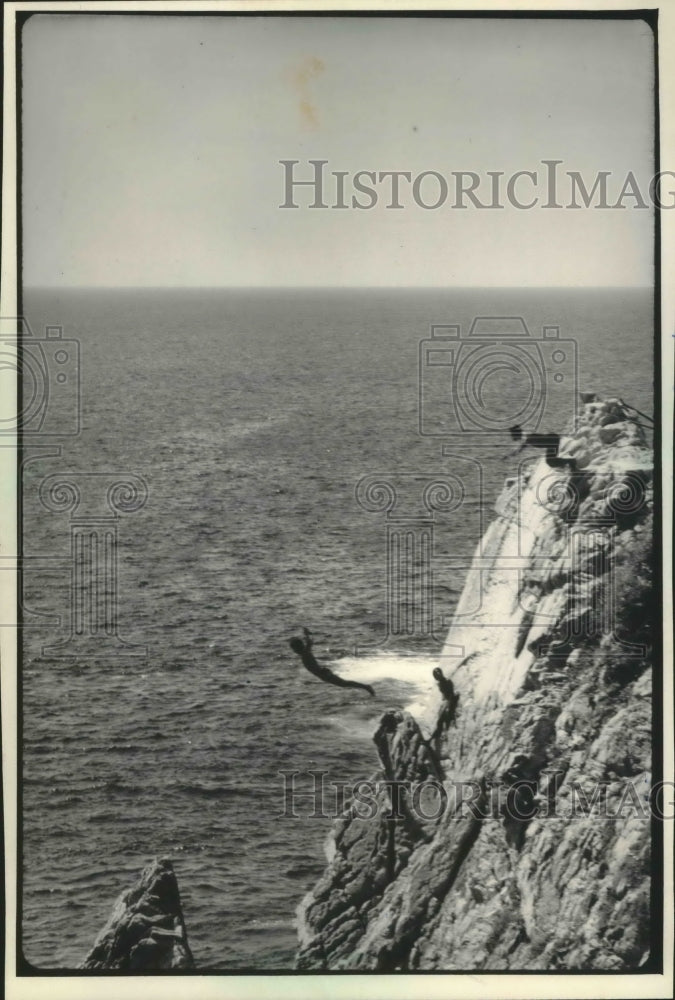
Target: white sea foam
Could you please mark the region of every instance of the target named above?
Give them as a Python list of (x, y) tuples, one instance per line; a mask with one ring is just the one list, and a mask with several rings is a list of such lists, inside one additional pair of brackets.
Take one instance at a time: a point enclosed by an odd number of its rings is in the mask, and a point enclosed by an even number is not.
[(426, 711), (431, 694), (435, 691), (436, 687), (432, 674), (433, 669), (439, 664), (440, 656), (407, 655), (402, 653), (379, 651), (370, 655), (359, 657), (345, 657), (330, 664), (331, 668), (343, 678), (364, 683), (374, 684), (390, 682), (409, 685), (411, 689), (406, 695), (412, 699), (404, 705), (405, 710), (418, 717)]

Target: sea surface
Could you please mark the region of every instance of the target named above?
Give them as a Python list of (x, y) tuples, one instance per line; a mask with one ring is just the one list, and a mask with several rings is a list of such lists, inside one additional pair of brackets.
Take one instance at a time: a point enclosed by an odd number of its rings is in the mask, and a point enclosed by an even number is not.
[[(464, 338), (475, 316), (523, 317), (534, 340), (543, 341), (543, 326), (559, 326), (564, 377), (547, 398), (544, 430), (563, 428), (574, 389), (615, 395), (652, 414), (652, 294), (646, 289), (577, 289), (269, 289), (27, 289), (23, 311), (37, 339), (52, 325), (79, 343), (82, 426), (78, 436), (58, 436), (70, 427), (76, 373), (69, 347), (66, 383), (57, 383), (54, 344), (47, 347), (50, 393), (40, 434), (25, 437), (23, 489), (25, 574), (22, 682), (22, 949), (27, 960), (40, 969), (76, 968), (109, 917), (113, 901), (157, 854), (174, 860), (191, 946), (201, 970), (289, 970), (293, 965), (295, 908), (324, 869), (330, 818), (310, 817), (311, 801), (297, 800), (294, 817), (283, 794), (292, 771), (308, 787), (307, 771), (326, 772), (327, 780), (349, 782), (378, 768), (371, 734), (383, 709), (412, 702), (428, 681), (464, 579), (457, 557), (469, 559), (511, 465), (503, 456), (513, 446), (506, 431), (487, 434), (484, 446), (468, 449), (436, 370), (423, 373), (428, 436), (419, 433), (418, 347), (436, 324), (459, 324)], [(41, 485), (53, 474), (80, 479), (83, 517), (91, 501), (105, 515), (106, 486), (134, 474), (148, 486), (146, 504), (115, 521), (119, 636), (98, 653), (76, 645), (70, 659), (43, 651), (68, 638), (71, 626), (71, 539), (76, 513), (49, 511), (38, 498)], [(364, 475), (414, 485), (453, 470), (465, 478), (463, 501), (450, 513), (438, 512), (432, 577), (420, 575), (394, 599), (405, 627), (387, 634), (386, 510), (367, 510), (354, 493)], [(506, 428), (517, 420), (527, 388), (519, 372), (486, 368), (466, 399)], [(375, 685), (377, 695), (324, 685), (305, 671), (287, 644), (305, 625), (312, 630), (319, 660)], [(433, 630), (405, 616), (422, 588), (433, 613)], [(404, 494), (395, 515), (428, 516), (414, 495)], [(481, 462), (472, 479), (461, 456)]]

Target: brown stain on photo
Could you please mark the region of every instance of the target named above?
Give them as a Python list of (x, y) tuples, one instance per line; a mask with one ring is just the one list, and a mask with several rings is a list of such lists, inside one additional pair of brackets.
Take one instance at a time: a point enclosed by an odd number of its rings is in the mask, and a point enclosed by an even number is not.
[(300, 63), (290, 71), (290, 78), (292, 85), (298, 96), (298, 105), (301, 123), (304, 128), (310, 130), (315, 130), (319, 128), (319, 118), (318, 111), (311, 98), (311, 83), (325, 71), (325, 63), (316, 56), (310, 56), (302, 59)]

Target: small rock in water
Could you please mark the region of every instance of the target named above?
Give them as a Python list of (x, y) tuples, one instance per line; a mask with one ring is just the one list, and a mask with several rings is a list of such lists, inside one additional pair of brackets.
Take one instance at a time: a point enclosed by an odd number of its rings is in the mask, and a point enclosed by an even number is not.
[(146, 972), (194, 969), (194, 960), (188, 944), (176, 878), (169, 859), (158, 859), (146, 868), (137, 884), (122, 894), (114, 904), (110, 920), (100, 933), (92, 949), (82, 964), (82, 969), (116, 970), (122, 972)]

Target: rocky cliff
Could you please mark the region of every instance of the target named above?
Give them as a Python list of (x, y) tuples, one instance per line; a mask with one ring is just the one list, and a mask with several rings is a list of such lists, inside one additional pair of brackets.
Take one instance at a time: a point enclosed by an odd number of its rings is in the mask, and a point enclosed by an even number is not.
[(176, 878), (171, 864), (166, 858), (154, 862), (145, 869), (136, 885), (122, 894), (115, 903), (110, 918), (81, 967), (88, 970), (112, 970), (134, 974), (159, 971), (188, 971), (194, 969), (193, 958), (188, 944)]
[(298, 970), (574, 970), (621, 971), (643, 967), (650, 953), (650, 822), (647, 799), (651, 778), (651, 694), (652, 454), (640, 425), (619, 401), (586, 399), (576, 427), (562, 440), (559, 454), (574, 457), (574, 467), (551, 467), (544, 458), (524, 461), (503, 488), (495, 519), (478, 546), (437, 671), (438, 691), (416, 718), (398, 708), (385, 713), (374, 737), (382, 767), (373, 780), (371, 802), (355, 798), (335, 827), (328, 869), (298, 910), (300, 941)]

